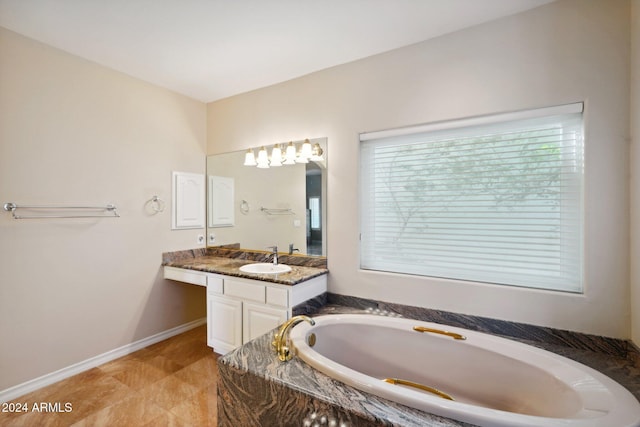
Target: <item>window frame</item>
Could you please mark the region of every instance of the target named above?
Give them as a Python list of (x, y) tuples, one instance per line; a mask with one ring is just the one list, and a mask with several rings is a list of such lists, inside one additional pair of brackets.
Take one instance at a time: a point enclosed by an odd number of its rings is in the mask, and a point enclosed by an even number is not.
[[(416, 274), (422, 276), (474, 282), (491, 283), (500, 285), (543, 289), (562, 292), (583, 293), (584, 289), (584, 142), (584, 131), (583, 102), (558, 106), (453, 120), (360, 134), (360, 180), (359, 184), (360, 198), (360, 268), (364, 270), (382, 271), (400, 274)], [(365, 259), (367, 255), (367, 248), (373, 247), (368, 240), (370, 236), (367, 233), (365, 215), (374, 208), (371, 204), (372, 198), (367, 193), (367, 176), (371, 176), (368, 159), (364, 153), (367, 145), (372, 145), (379, 141), (390, 141), (399, 140), (398, 145), (403, 146), (403, 141), (415, 135), (457, 132), (465, 128), (482, 128), (488, 126), (508, 126), (531, 120), (544, 119), (549, 117), (579, 115), (577, 138), (579, 146), (573, 148), (581, 151), (575, 155), (580, 161), (576, 175), (580, 175), (580, 181), (574, 184), (577, 194), (571, 193), (573, 197), (577, 197), (579, 206), (574, 229), (578, 230), (578, 236), (571, 236), (579, 242), (572, 248), (572, 255), (575, 259), (570, 275), (572, 280), (565, 285), (538, 283), (504, 283), (500, 281), (487, 280), (482, 278), (457, 277), (453, 274), (424, 274), (410, 268), (375, 268), (376, 263)], [(561, 277), (555, 281), (563, 281), (565, 277)], [(558, 199), (564, 204), (564, 198)], [(561, 265), (563, 259), (558, 258)], [(562, 211), (558, 216), (563, 216)], [(569, 233), (574, 233), (573, 228)]]

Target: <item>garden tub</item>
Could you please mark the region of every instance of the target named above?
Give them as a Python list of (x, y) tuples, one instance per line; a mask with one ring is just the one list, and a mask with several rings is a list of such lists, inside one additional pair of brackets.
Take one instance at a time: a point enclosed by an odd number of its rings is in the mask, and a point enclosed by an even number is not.
[(479, 332), (410, 319), (360, 314), (314, 316), (315, 326), (303, 321), (290, 331), (290, 345), (297, 356), (312, 367), (357, 389), (430, 413), (477, 425), (514, 427), (521, 426), (607, 427), (640, 426), (640, 404), (629, 391), (608, 377), (593, 369), (553, 353), (515, 341)]

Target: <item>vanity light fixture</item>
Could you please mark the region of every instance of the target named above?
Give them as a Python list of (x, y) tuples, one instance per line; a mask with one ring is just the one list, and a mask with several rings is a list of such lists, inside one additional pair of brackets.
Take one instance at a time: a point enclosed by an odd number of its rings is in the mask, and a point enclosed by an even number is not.
[(264, 146), (259, 150), (257, 160), (257, 167), (260, 168), (269, 168), (269, 163), (268, 154), (266, 149)]
[(310, 158), (309, 159), (313, 161), (324, 161), (323, 151), (319, 143), (315, 143), (312, 148), (312, 154)]
[(284, 165), (291, 165), (295, 164), (296, 160), (296, 148), (292, 141), (290, 141), (286, 148)]
[(246, 166), (255, 166), (257, 165), (255, 157), (254, 152), (252, 149), (248, 149), (245, 155), (245, 159), (244, 164)]
[(278, 167), (282, 166), (282, 151), (279, 144), (275, 144), (272, 150), (270, 164), (271, 167)]
[(245, 154), (244, 166), (256, 166), (260, 168), (278, 167), (284, 165), (294, 165), (298, 163), (309, 163), (310, 160), (320, 162), (324, 161), (323, 150), (318, 142), (312, 145), (309, 139), (305, 139), (298, 150), (296, 144), (292, 141), (288, 143), (285, 148), (284, 144), (275, 144), (271, 150), (271, 156), (267, 151), (264, 145), (259, 149), (256, 156), (253, 149), (248, 149)]

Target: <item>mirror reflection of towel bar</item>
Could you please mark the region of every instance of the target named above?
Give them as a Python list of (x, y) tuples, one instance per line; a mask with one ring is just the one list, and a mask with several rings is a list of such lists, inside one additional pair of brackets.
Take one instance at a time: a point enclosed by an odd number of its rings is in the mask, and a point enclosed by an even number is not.
[(294, 215), (294, 213), (291, 209), (287, 208), (277, 209), (261, 207), (261, 211), (264, 212), (269, 215)]

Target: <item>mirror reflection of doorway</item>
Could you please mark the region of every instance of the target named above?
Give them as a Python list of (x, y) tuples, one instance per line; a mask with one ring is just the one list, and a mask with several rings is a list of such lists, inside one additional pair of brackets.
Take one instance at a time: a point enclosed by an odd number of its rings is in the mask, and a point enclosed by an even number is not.
[(306, 170), (306, 199), (307, 219), (306, 217), (307, 253), (310, 255), (323, 255), (323, 225), (324, 221), (322, 213), (323, 203), (322, 191), (323, 185), (322, 175), (323, 169), (312, 163), (308, 163)]

